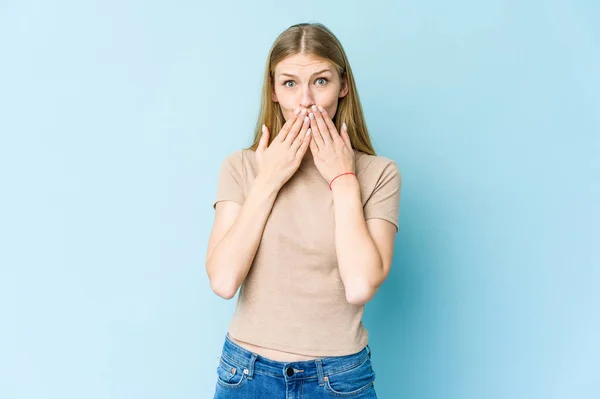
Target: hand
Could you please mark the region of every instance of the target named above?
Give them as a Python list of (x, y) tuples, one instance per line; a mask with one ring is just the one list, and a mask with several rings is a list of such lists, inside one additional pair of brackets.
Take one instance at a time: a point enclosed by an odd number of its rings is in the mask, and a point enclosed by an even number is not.
[[(341, 136), (337, 131), (336, 127), (324, 108), (313, 106), (312, 108), (310, 124), (312, 131), (312, 139), (310, 144), (310, 148), (317, 168), (325, 180), (329, 183), (337, 176), (343, 173), (350, 172), (355, 173), (355, 155), (347, 132), (347, 128), (345, 122)], [(352, 175), (346, 175), (339, 178), (343, 178), (347, 176), (352, 177)]]
[(302, 112), (298, 109), (295, 116), (287, 120), (277, 136), (273, 140), (269, 146), (269, 129), (263, 124), (262, 135), (256, 151), (256, 156), (258, 167), (258, 172), (257, 177), (275, 185), (278, 189), (282, 187), (297, 170), (308, 148), (311, 138), (309, 123), (309, 119), (306, 115), (306, 110), (302, 110)]

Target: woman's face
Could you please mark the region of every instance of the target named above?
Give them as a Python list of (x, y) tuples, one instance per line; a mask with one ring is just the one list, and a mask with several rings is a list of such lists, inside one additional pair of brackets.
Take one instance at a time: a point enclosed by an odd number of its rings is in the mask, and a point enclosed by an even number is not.
[(349, 92), (346, 82), (342, 81), (334, 65), (325, 59), (303, 54), (297, 54), (284, 59), (275, 66), (273, 86), (274, 84), (273, 101), (278, 102), (286, 120), (294, 116), (294, 110), (301, 108), (309, 109), (312, 105), (321, 106), (326, 109), (329, 116), (333, 119), (337, 109), (338, 99), (343, 97)]

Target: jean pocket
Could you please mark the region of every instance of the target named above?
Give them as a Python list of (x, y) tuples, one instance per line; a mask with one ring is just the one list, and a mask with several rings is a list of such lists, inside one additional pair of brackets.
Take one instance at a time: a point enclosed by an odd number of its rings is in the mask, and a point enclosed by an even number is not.
[(245, 384), (247, 380), (247, 371), (243, 368), (235, 365), (225, 359), (221, 358), (218, 365), (217, 370), (217, 381), (219, 385), (226, 388), (235, 389), (241, 388)]
[(372, 368), (371, 362), (369, 358), (366, 358), (362, 363), (343, 371), (325, 375), (325, 389), (331, 396), (338, 397), (345, 397), (350, 398), (364, 393), (369, 390), (374, 389), (375, 374)]

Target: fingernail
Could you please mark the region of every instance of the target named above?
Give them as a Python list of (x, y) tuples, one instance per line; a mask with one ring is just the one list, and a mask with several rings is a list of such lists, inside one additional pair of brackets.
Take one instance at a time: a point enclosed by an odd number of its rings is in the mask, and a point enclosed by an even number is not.
[(319, 106), (318, 108), (320, 112), (324, 112), (324, 111), (323, 107)]
[(298, 115), (300, 111), (300, 108), (299, 108), (294, 111), (294, 115)]
[(262, 126), (262, 132), (264, 133), (266, 129), (266, 125), (264, 123)]
[(312, 107), (313, 112), (317, 112), (317, 108), (314, 104)]
[(309, 117), (305, 116), (304, 121), (304, 123), (308, 123), (309, 119)]
[(311, 128), (309, 128), (306, 133), (307, 137), (311, 132)]
[(345, 122), (343, 124), (343, 129), (347, 131), (347, 126)]
[(313, 113), (311, 112), (309, 115), (309, 116), (311, 120), (315, 118)]
[(306, 111), (307, 113), (306, 109), (303, 108), (301, 112), (303, 114), (301, 115), (306, 115)]

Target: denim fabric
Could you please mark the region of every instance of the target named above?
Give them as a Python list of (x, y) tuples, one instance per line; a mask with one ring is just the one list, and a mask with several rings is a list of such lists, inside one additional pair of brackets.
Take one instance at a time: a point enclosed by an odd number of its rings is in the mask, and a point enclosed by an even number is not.
[(371, 363), (371, 351), (368, 345), (361, 351), (351, 355), (327, 357), (307, 361), (291, 362), (279, 362), (258, 355), (238, 345), (226, 336), (222, 352), (216, 372), (217, 379), (214, 399), (309, 399), (332, 398), (353, 398), (368, 399), (377, 398), (374, 386), (375, 375)]

